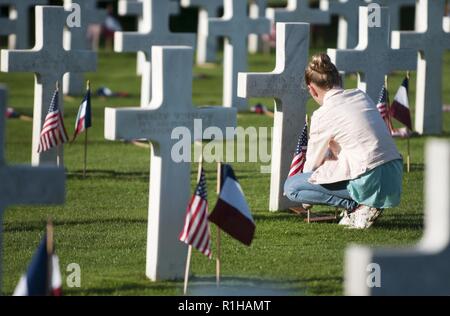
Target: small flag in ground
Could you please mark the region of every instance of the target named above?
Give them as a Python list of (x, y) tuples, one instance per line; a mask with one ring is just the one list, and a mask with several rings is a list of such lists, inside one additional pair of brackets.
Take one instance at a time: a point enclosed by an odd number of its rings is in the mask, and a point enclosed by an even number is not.
[(207, 191), (205, 174), (203, 168), (202, 168), (199, 182), (198, 182), (195, 193), (189, 203), (186, 214), (184, 227), (179, 237), (180, 241), (192, 246), (200, 251), (207, 257), (211, 258), (211, 244), (210, 231), (208, 219), (208, 212)]
[(409, 105), (408, 90), (409, 92), (409, 79), (405, 78), (403, 81), (396, 94), (393, 102), (391, 106), (390, 111), (391, 116), (398, 120), (398, 121), (402, 123), (412, 131), (412, 123), (410, 110)]
[(221, 169), (221, 189), (218, 201), (213, 211), (209, 216), (209, 220), (236, 239), (248, 246), (250, 245), (253, 239), (255, 230), (255, 224), (241, 187), (234, 174), (234, 172), (231, 166), (226, 164), (222, 164)]
[(58, 257), (53, 253), (48, 255), (47, 248), (47, 233), (42, 240), (37, 250), (34, 255), (31, 263), (26, 274), (22, 276), (14, 292), (14, 296), (62, 296), (62, 282)]
[(73, 142), (77, 136), (92, 126), (91, 117), (91, 93), (89, 87), (87, 91), (87, 92), (79, 108), (79, 109), (75, 125), (75, 130), (73, 138)]
[(62, 115), (59, 109), (58, 101), (59, 97), (59, 92), (57, 88), (52, 98), (48, 113), (45, 119), (40, 136), (40, 143), (38, 149), (38, 153), (44, 152), (52, 148), (64, 143), (68, 141), (68, 136), (64, 124)]
[(392, 133), (393, 129), (393, 128), (389, 113), (388, 96), (388, 92), (385, 86), (383, 85), (377, 105), (377, 108), (382, 117), (386, 124), (390, 132)]
[(293, 160), (291, 164), (288, 177), (291, 177), (295, 175), (303, 172), (305, 162), (308, 143), (308, 126), (306, 121), (305, 124), (301, 134), (299, 137), (296, 149)]

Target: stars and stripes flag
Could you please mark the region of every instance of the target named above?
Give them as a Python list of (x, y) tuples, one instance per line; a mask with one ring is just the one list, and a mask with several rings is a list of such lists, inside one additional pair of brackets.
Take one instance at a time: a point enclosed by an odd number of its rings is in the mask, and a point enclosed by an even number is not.
[(305, 122), (305, 125), (300, 136), (299, 137), (297, 145), (292, 162), (290, 168), (288, 177), (290, 177), (303, 172), (304, 166), (306, 159), (306, 155), (308, 143), (308, 124), (309, 123)]
[(390, 132), (392, 133), (393, 131), (392, 123), (390, 117), (389, 111), (388, 92), (385, 85), (384, 84), (380, 93), (379, 99), (377, 104), (377, 108), (381, 116), (385, 122)]
[(410, 110), (409, 105), (408, 90), (409, 92), (409, 80), (406, 76), (403, 81), (396, 94), (392, 104), (390, 108), (390, 115), (400, 122), (404, 124), (409, 130), (413, 130)]
[(205, 173), (202, 167), (201, 169), (200, 179), (197, 185), (195, 192), (188, 205), (185, 219), (185, 223), (182, 232), (180, 233), (179, 240), (187, 244), (192, 246), (211, 259), (212, 254), (211, 249), (211, 244), (210, 229), (208, 219), (208, 213), (207, 190)]
[(74, 141), (79, 134), (80, 134), (92, 126), (91, 117), (91, 92), (89, 87), (87, 91), (87, 92), (79, 108), (78, 114), (76, 119), (74, 136), (72, 141)]
[(57, 88), (53, 95), (50, 106), (41, 131), (40, 138), (40, 142), (38, 148), (38, 153), (44, 152), (54, 147), (56, 147), (68, 141), (68, 136), (64, 124), (63, 118), (58, 106), (59, 92)]
[(62, 296), (62, 281), (58, 257), (54, 252), (49, 254), (47, 250), (47, 235), (46, 233), (33, 257), (27, 272), (21, 278), (13, 294), (15, 296)]

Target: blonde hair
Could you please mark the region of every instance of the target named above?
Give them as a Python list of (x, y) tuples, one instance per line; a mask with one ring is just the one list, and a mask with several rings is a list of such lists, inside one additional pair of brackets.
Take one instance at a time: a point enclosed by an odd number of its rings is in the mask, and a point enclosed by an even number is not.
[(336, 86), (341, 86), (341, 79), (338, 71), (335, 65), (331, 61), (328, 55), (324, 53), (320, 53), (313, 56), (305, 71), (305, 80), (307, 85), (313, 83), (319, 87), (328, 90)]

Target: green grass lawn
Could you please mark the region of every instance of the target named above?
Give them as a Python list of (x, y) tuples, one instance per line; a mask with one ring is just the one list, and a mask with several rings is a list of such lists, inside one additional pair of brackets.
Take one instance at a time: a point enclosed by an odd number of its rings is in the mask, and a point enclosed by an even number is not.
[[(65, 205), (54, 207), (9, 207), (4, 214), (3, 233), (3, 295), (10, 295), (28, 264), (43, 234), (47, 218), (51, 216), (54, 220), (56, 245), (64, 281), (68, 274), (65, 267), (72, 262), (81, 265), (81, 288), (68, 288), (63, 281), (66, 295), (178, 295), (182, 293), (182, 282), (149, 282), (144, 275), (147, 223), (149, 160), (149, 150), (123, 143), (106, 141), (103, 135), (103, 116), (105, 106), (130, 106), (139, 104), (140, 79), (135, 75), (135, 54), (101, 53), (99, 57), (99, 71), (88, 75), (94, 90), (103, 84), (115, 91), (127, 91), (133, 94), (131, 98), (107, 100), (93, 97), (93, 127), (89, 132), (90, 141), (87, 179), (82, 179), (83, 142), (80, 138), (74, 145), (65, 145), (65, 164), (67, 171), (67, 197)], [(404, 193), (400, 207), (388, 210), (373, 229), (366, 231), (346, 230), (334, 224), (307, 224), (299, 217), (287, 212), (270, 213), (268, 207), (270, 174), (260, 174), (260, 163), (233, 163), (234, 167), (254, 216), (257, 227), (255, 239), (251, 247), (246, 247), (222, 234), (222, 275), (228, 281), (238, 280), (256, 284), (265, 282), (294, 295), (343, 295), (344, 252), (350, 243), (370, 245), (412, 245), (420, 239), (423, 231), (423, 214), (424, 144), (428, 138), (418, 137), (411, 140), (412, 171), (404, 176)], [(6, 139), (6, 160), (11, 163), (30, 163), (32, 123), (8, 119)], [(220, 105), (222, 89), (222, 68), (218, 67), (205, 69), (195, 68), (193, 100), (196, 105)], [(21, 112), (32, 115), (34, 77), (29, 74), (1, 74), (0, 81), (8, 85), (11, 105)], [(216, 265), (194, 250), (192, 263), (193, 285), (212, 283)], [(271, 118), (248, 113), (238, 115), (239, 126), (272, 126)], [(274, 56), (257, 55), (250, 58), (251, 71), (271, 71), (274, 66)], [(81, 98), (65, 101), (65, 120), (70, 135), (73, 131), (73, 125)], [(216, 199), (214, 191), (216, 183), (215, 164), (206, 164), (210, 209), (214, 206)], [(450, 87), (447, 83), (450, 79), (450, 54), (446, 54), (445, 59), (443, 98), (445, 104), (450, 104)], [(398, 73), (391, 76), (390, 89), (392, 97), (405, 74)], [(450, 139), (450, 113), (444, 113), (444, 137)], [(413, 72), (411, 87), (411, 102), (414, 109), (415, 77)], [(406, 154), (406, 140), (396, 140), (400, 151)], [(356, 86), (356, 76), (348, 76), (347, 87)], [(263, 101), (269, 108), (273, 108), (272, 100), (253, 99), (251, 103)], [(311, 114), (316, 107), (310, 99), (307, 110)], [(196, 177), (196, 166), (192, 166), (192, 188)], [(213, 226), (212, 235), (215, 241), (215, 230)], [(326, 208), (318, 208), (323, 211), (333, 211)]]

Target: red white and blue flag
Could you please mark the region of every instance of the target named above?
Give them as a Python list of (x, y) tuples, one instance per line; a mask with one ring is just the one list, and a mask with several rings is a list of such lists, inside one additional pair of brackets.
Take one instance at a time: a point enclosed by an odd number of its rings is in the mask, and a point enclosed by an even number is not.
[(91, 117), (91, 93), (89, 88), (88, 90), (79, 108), (79, 109), (75, 125), (75, 130), (73, 138), (73, 142), (77, 136), (92, 126)]
[(402, 123), (410, 130), (412, 130), (412, 123), (410, 110), (409, 105), (408, 91), (409, 89), (409, 79), (405, 78), (403, 81), (396, 94), (393, 102), (390, 108), (390, 112), (391, 116), (398, 120), (398, 121)]
[(241, 187), (235, 176), (234, 172), (231, 166), (226, 164), (222, 164), (221, 169), (221, 189), (218, 201), (213, 211), (209, 216), (209, 220), (217, 225), (221, 229), (239, 241), (248, 246), (251, 244), (254, 236), (256, 226)]
[(290, 168), (288, 177), (291, 177), (303, 172), (304, 167), (306, 159), (307, 148), (308, 144), (308, 126), (306, 121), (305, 124), (301, 134), (299, 137), (297, 145), (292, 162)]
[(379, 99), (377, 104), (377, 108), (381, 116), (385, 122), (391, 134), (392, 134), (393, 130), (393, 128), (389, 112), (388, 92), (384, 84), (380, 93)]
[(211, 259), (212, 254), (211, 249), (211, 244), (210, 229), (208, 219), (208, 212), (207, 191), (205, 174), (202, 167), (200, 178), (196, 188), (195, 193), (191, 199), (187, 208), (184, 227), (179, 237), (180, 241), (192, 246)]
[(22, 276), (14, 292), (13, 296), (62, 296), (62, 282), (59, 264), (59, 260), (56, 254), (48, 254), (47, 247), (47, 235), (45, 235), (33, 257), (32, 261), (28, 269), (27, 273)]
[(52, 98), (50, 106), (41, 131), (40, 138), (40, 142), (38, 148), (38, 153), (44, 152), (54, 147), (56, 147), (67, 142), (68, 138), (66, 130), (64, 124), (62, 115), (59, 109), (58, 101), (59, 97), (59, 92), (57, 88)]

